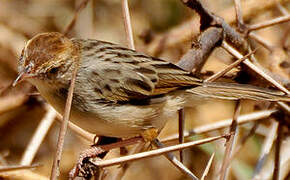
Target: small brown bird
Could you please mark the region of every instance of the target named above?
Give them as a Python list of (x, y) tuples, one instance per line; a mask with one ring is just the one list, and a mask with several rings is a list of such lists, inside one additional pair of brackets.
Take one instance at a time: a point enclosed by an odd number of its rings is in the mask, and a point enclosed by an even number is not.
[(281, 92), (266, 89), (248, 85), (225, 83), (204, 83), (189, 72), (185, 71), (171, 63), (107, 42), (89, 39), (85, 40), (81, 39), (69, 39), (57, 32), (39, 34), (28, 41), (22, 52), (19, 62), (19, 75), (14, 84), (18, 81), (25, 79), (37, 87), (40, 93), (59, 113), (63, 113), (73, 70), (75, 63), (78, 63), (78, 69), (73, 98), (71, 114), (70, 120), (86, 121), (90, 122), (88, 126), (78, 125), (91, 132), (101, 136), (122, 137), (129, 137), (141, 135), (145, 130), (153, 128), (159, 131), (163, 128), (168, 118), (173, 115), (181, 108), (196, 105), (209, 98), (227, 99), (231, 100), (240, 99), (247, 99), (273, 101), (290, 101), (290, 97)]

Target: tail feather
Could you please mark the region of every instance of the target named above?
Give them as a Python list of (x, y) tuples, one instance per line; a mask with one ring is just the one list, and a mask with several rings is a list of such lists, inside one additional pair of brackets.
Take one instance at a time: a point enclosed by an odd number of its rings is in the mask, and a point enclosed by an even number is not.
[(188, 89), (187, 91), (197, 96), (200, 96), (204, 98), (211, 98), (224, 99), (231, 100), (244, 99), (248, 99), (261, 101), (281, 101), (290, 102), (290, 95), (286, 95), (286, 94), (280, 91), (271, 90), (250, 85), (241, 84), (227, 83), (222, 83), (216, 82), (218, 83), (205, 83), (201, 86), (196, 87), (191, 89)]

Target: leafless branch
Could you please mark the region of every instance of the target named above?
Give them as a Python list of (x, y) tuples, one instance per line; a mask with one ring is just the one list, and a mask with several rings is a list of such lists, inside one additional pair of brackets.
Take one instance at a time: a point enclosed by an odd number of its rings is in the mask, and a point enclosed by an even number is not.
[(30, 165), (34, 158), (36, 153), (38, 150), (42, 142), (51, 126), (52, 125), (57, 114), (53, 108), (51, 106), (47, 105), (46, 107), (47, 111), (45, 115), (38, 126), (24, 153), (21, 160), (20, 164), (23, 165)]
[(231, 157), (232, 152), (234, 143), (234, 141), (236, 134), (238, 124), (237, 121), (241, 108), (241, 106), (240, 101), (238, 101), (235, 109), (233, 118), (232, 123), (230, 127), (230, 136), (227, 140), (226, 143), (226, 147), (223, 161), (221, 169), (220, 178), (220, 180), (225, 180), (227, 175), (227, 165)]
[(65, 136), (69, 120), (70, 113), (73, 95), (73, 92), (75, 84), (76, 77), (78, 69), (78, 59), (76, 59), (75, 64), (75, 66), (73, 70), (72, 75), (71, 83), (69, 88), (68, 95), (66, 102), (65, 107), (63, 118), (63, 119), (59, 133), (57, 144), (56, 154), (55, 155), (52, 168), (50, 179), (53, 180), (57, 180), (60, 173), (59, 170), (60, 162), (62, 154), (64, 141)]
[(290, 20), (290, 15), (286, 15), (281, 17), (280, 17), (270, 20), (263, 22), (257, 24), (251, 25), (248, 26), (248, 30), (251, 31), (262, 29), (267, 27), (282, 23), (287, 22)]
[(122, 0), (122, 6), (123, 20), (125, 28), (127, 41), (127, 44), (129, 48), (135, 50), (135, 47), (134, 42), (132, 29), (129, 10), (128, 4), (128, 0)]

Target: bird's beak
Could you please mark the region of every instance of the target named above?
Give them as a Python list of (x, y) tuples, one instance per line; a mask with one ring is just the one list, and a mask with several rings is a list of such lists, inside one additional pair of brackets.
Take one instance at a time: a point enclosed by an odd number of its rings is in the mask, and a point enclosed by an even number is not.
[(12, 85), (13, 87), (16, 86), (16, 85), (24, 80), (28, 79), (29, 78), (35, 77), (35, 75), (34, 74), (30, 74), (26, 72), (28, 70), (25, 69), (21, 72), (20, 72), (18, 76), (14, 81)]

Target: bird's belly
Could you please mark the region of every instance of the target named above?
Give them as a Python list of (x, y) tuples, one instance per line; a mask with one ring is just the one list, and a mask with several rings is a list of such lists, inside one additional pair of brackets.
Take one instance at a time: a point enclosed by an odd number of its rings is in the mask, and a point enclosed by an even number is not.
[[(176, 114), (177, 110), (181, 108), (183, 101), (177, 98), (169, 98), (161, 103), (150, 105), (133, 105), (127, 104), (117, 105), (99, 104), (95, 103), (95, 104), (90, 103), (91, 106), (86, 110), (80, 109), (77, 102), (72, 104), (70, 119), (73, 123), (86, 130), (99, 136), (122, 137), (131, 137), (140, 135), (143, 131), (149, 128), (155, 128), (161, 130), (164, 126), (168, 118)], [(55, 110), (62, 114), (63, 114), (66, 100), (66, 97), (60, 95), (55, 92), (52, 92), (53, 90), (38, 85), (37, 87), (42, 96), (53, 106)]]

